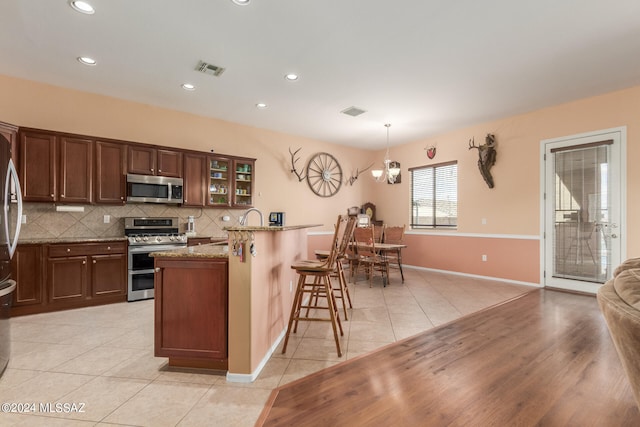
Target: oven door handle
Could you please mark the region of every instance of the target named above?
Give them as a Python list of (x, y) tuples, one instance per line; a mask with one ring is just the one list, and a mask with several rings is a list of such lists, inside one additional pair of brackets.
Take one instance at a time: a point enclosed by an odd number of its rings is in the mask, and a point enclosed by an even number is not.
[(136, 275), (149, 274), (153, 274), (155, 271), (155, 269), (151, 268), (153, 269), (135, 270), (129, 270), (129, 275)]
[(183, 248), (188, 246), (185, 244), (183, 245), (155, 245), (151, 246), (129, 247), (129, 252), (132, 254), (150, 253), (153, 252), (165, 251)]

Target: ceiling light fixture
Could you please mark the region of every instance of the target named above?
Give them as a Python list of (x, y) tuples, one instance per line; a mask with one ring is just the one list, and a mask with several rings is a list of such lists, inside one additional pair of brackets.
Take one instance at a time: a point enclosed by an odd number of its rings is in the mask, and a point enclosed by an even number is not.
[(383, 163), (383, 169), (375, 169), (371, 171), (373, 178), (378, 182), (386, 181), (391, 184), (395, 183), (397, 178), (400, 173), (400, 169), (397, 165), (396, 162), (392, 162), (389, 157), (389, 129), (392, 124), (387, 124), (383, 125), (387, 128), (387, 147), (385, 157)]
[(76, 11), (81, 13), (90, 15), (95, 13), (95, 9), (87, 2), (86, 1), (74, 0), (70, 0), (69, 5)]
[(299, 76), (298, 75), (293, 73), (290, 73), (285, 75), (285, 79), (289, 81), (294, 81), (298, 80)]
[(242, 5), (240, 6), (246, 5), (250, 3), (250, 0), (233, 0), (231, 1), (237, 5)]
[(267, 108), (267, 104), (265, 103), (257, 103), (256, 106), (258, 109), (265, 109)]
[(195, 86), (192, 84), (188, 83), (184, 83), (180, 86), (185, 90), (189, 91), (193, 91), (195, 90)]
[(97, 64), (96, 60), (90, 57), (82, 56), (80, 57), (78, 57), (77, 60), (81, 63), (85, 65), (91, 66), (95, 66)]

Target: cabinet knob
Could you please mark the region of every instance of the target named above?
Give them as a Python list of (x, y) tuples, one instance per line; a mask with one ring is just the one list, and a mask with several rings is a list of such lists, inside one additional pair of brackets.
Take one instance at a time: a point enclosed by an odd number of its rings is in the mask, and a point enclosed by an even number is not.
[(149, 170), (152, 172), (154, 172), (154, 169), (152, 168)]
[(62, 193), (61, 198), (65, 198), (65, 195), (63, 194)]
[(50, 196), (51, 197), (53, 198), (54, 196), (53, 192)]
[(72, 249), (68, 248), (66, 250), (67, 253), (71, 252), (71, 250)]
[(122, 200), (124, 200), (124, 197), (122, 196), (119, 198)]
[(160, 173), (163, 171), (160, 169), (158, 169), (158, 172)]
[(94, 258), (93, 263), (93, 264), (97, 264), (95, 263), (97, 262)]
[(85, 265), (86, 263), (87, 262), (83, 260), (82, 264)]
[(160, 272), (160, 268), (158, 267), (156, 267), (155, 270), (155, 272)]
[(111, 247), (109, 246), (108, 245), (107, 250), (111, 250)]

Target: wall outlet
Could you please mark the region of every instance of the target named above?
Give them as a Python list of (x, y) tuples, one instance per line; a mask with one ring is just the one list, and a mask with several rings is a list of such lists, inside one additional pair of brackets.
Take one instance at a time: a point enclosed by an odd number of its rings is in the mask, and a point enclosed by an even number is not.
[(290, 281), (290, 293), (292, 293), (292, 287), (293, 289), (292, 281)]
[(103, 222), (106, 224), (110, 223), (110, 215), (104, 215), (103, 218)]
[(482, 256), (482, 261), (485, 262), (487, 261), (487, 256), (488, 255), (484, 254)]
[(28, 223), (27, 222), (27, 217), (26, 215), (22, 215), (21, 219), (21, 223), (24, 224)]
[(487, 223), (487, 219), (486, 218), (482, 218), (481, 220), (481, 224), (484, 225), (488, 224)]

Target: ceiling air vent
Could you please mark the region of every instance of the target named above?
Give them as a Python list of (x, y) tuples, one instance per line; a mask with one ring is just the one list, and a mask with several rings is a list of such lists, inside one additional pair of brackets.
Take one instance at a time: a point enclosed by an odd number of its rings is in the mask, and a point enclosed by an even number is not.
[(367, 111), (356, 107), (350, 107), (342, 111), (341, 112), (341, 113), (354, 117), (358, 116), (366, 112)]
[(215, 65), (207, 63), (203, 61), (199, 61), (198, 65), (196, 66), (195, 70), (206, 74), (216, 76), (216, 77), (221, 75), (225, 70), (225, 68), (219, 67)]

